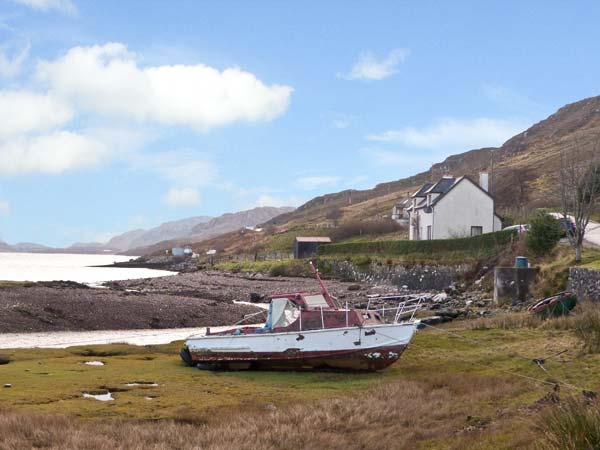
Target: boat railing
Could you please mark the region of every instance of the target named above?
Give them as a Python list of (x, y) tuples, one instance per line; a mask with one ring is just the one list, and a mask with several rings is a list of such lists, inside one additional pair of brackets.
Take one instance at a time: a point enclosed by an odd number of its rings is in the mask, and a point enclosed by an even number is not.
[(394, 313), (394, 319), (393, 323), (398, 323), (404, 318), (409, 322), (414, 320), (415, 315), (422, 307), (422, 303), (425, 297), (424, 295), (416, 298), (412, 298), (398, 303), (395, 307), (386, 308), (385, 305), (380, 308), (371, 309), (371, 300), (370, 298), (367, 304), (366, 312), (376, 312), (381, 313), (382, 318), (385, 322), (385, 316), (386, 310)]

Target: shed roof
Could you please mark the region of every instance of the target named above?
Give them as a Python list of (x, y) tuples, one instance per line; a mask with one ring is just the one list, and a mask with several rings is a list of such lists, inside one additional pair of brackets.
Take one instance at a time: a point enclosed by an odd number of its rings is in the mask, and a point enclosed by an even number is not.
[(332, 243), (331, 238), (327, 237), (297, 237), (294, 239), (298, 242), (309, 242), (328, 243)]

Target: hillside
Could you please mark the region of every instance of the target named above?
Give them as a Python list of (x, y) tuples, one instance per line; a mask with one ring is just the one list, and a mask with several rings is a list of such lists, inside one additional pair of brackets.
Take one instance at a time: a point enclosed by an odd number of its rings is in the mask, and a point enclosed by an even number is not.
[(339, 208), (342, 214), (342, 220), (371, 218), (380, 215), (388, 215), (394, 203), (427, 181), (433, 180), (445, 174), (477, 176), (479, 171), (491, 171), (492, 153), (494, 160), (494, 167), (492, 192), (497, 200), (497, 207), (501, 214), (510, 213), (516, 203), (521, 203), (523, 207), (552, 206), (557, 202), (553, 195), (550, 182), (560, 165), (559, 153), (562, 147), (571, 152), (577, 145), (585, 152), (591, 152), (594, 142), (600, 142), (600, 95), (566, 105), (547, 118), (505, 142), (501, 147), (476, 149), (448, 157), (442, 162), (433, 165), (429, 170), (404, 179), (380, 184), (369, 190), (348, 190), (316, 197), (290, 213), (279, 216), (272, 221), (281, 227), (288, 228), (327, 221), (328, 214)]
[(295, 208), (287, 207), (257, 207), (249, 210), (233, 213), (228, 213), (223, 215), (195, 225), (186, 234), (152, 243), (151, 245), (130, 248), (124, 253), (131, 255), (143, 255), (162, 251), (170, 248), (175, 245), (182, 245), (195, 243), (204, 241), (226, 233), (229, 233), (245, 227), (254, 227), (261, 223), (268, 222), (274, 217), (291, 212)]
[(196, 226), (208, 222), (212, 218), (207, 216), (198, 216), (167, 222), (148, 230), (141, 229), (130, 231), (114, 237), (106, 243), (108, 247), (123, 251), (133, 248), (143, 247), (152, 245), (158, 242), (188, 236)]

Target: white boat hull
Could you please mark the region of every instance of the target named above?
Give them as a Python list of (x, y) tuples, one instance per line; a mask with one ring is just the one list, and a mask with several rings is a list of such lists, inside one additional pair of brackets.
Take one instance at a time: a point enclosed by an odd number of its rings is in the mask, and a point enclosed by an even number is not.
[(192, 336), (186, 340), (186, 346), (182, 352), (182, 358), (190, 364), (208, 364), (223, 368), (272, 368), (279, 369), (292, 368), (296, 369), (325, 367), (332, 368), (362, 370), (380, 370), (397, 361), (416, 331), (417, 322), (385, 324), (361, 327), (348, 327), (274, 333), (258, 333), (234, 335)]

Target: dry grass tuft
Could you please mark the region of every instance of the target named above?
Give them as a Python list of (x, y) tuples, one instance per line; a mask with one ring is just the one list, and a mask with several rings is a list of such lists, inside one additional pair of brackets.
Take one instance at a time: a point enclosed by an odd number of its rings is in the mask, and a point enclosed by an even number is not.
[(496, 378), (462, 374), (444, 376), (440, 373), (421, 383), (410, 381), (383, 383), (358, 395), (313, 403), (303, 403), (279, 409), (272, 405), (226, 414), (215, 417), (207, 417), (192, 409), (181, 409), (175, 421), (152, 422), (87, 422), (59, 416), (45, 416), (33, 413), (0, 412), (0, 450), (14, 450), (36, 448), (106, 450), (110, 449), (157, 450), (177, 448), (182, 450), (201, 449), (219, 450), (230, 449), (342, 449), (355, 450), (414, 449), (422, 441), (452, 438), (474, 423), (484, 427), (493, 419), (473, 419), (476, 405), (492, 402), (520, 389), (515, 383)]
[(571, 399), (556, 406), (542, 414), (538, 420), (537, 427), (542, 437), (538, 447), (542, 450), (595, 450), (600, 448), (600, 410), (596, 404), (591, 405)]

